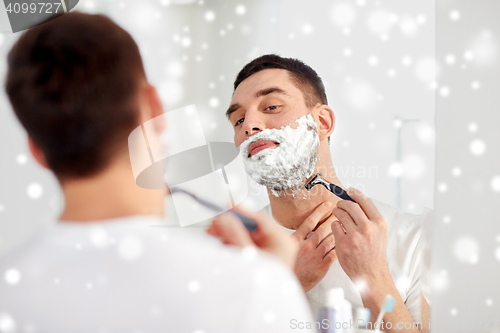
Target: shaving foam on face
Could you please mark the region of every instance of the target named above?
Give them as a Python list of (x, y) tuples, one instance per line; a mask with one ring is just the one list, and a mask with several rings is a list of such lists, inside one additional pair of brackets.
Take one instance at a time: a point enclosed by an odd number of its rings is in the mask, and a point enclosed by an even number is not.
[[(266, 129), (256, 134), (251, 136), (240, 145), (240, 151), (242, 155), (247, 174), (256, 182), (269, 188), (275, 196), (279, 196), (279, 192), (293, 188), (297, 188), (297, 192), (300, 191), (300, 187), (304, 185), (307, 178), (311, 176), (318, 159), (319, 138), (316, 132), (317, 125), (311, 115), (307, 115), (295, 120), (299, 125), (295, 130), (288, 126), (284, 126), (279, 129)], [(260, 140), (267, 140), (277, 142), (278, 146), (274, 148), (268, 148), (260, 151), (249, 158), (249, 146), (253, 143)]]

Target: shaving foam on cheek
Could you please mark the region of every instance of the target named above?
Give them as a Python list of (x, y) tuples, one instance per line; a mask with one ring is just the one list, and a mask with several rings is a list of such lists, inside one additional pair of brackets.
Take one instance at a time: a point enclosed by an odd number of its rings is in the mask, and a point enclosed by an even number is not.
[[(305, 183), (306, 179), (311, 176), (318, 159), (319, 138), (316, 132), (316, 123), (311, 115), (307, 115), (295, 120), (299, 125), (295, 130), (289, 126), (285, 126), (280, 129), (266, 129), (248, 138), (240, 145), (240, 149), (247, 173), (254, 181), (271, 189), (274, 196), (279, 196), (278, 191), (283, 191), (292, 188), (298, 188)], [(278, 146), (275, 148), (270, 148), (262, 150), (249, 158), (249, 146), (253, 143), (260, 140), (267, 140), (277, 142)]]

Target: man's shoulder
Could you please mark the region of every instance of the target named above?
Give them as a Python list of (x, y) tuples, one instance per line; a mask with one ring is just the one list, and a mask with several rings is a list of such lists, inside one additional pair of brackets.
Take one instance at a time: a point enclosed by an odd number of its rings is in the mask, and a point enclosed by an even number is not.
[(387, 223), (388, 247), (388, 260), (391, 264), (391, 267), (395, 268), (395, 266), (402, 267), (409, 262), (412, 262), (413, 266), (421, 265), (422, 256), (426, 241), (424, 234), (424, 222), (432, 211), (426, 208), (422, 214), (414, 214), (402, 212), (397, 208), (377, 200), (372, 199)]
[[(18, 249), (0, 259), (0, 272), (6, 272), (6, 283), (0, 284), (0, 308), (16, 304), (20, 307), (12, 310), (12, 316), (21, 321), (27, 319), (39, 324), (43, 331), (60, 332), (69, 330), (53, 329), (68, 324), (80, 326), (87, 331), (95, 330), (94, 325), (110, 327), (115, 331), (122, 331), (126, 328), (139, 323), (152, 331), (158, 331), (159, 326), (165, 327), (165, 322), (151, 321), (149, 317), (143, 318), (137, 315), (153, 305), (166, 313), (176, 313), (181, 309), (209, 309), (209, 313), (227, 313), (229, 318), (224, 324), (214, 323), (209, 315), (199, 313), (191, 319), (180, 315), (168, 323), (173, 329), (184, 327), (186, 318), (212, 331), (235, 332), (250, 303), (257, 309), (273, 305), (273, 314), (281, 312), (278, 301), (290, 293), (290, 289), (300, 291), (300, 286), (290, 270), (275, 257), (254, 248), (241, 248), (226, 246), (216, 239), (208, 235), (200, 228), (153, 228), (148, 224), (107, 225), (103, 223), (82, 227), (71, 225), (56, 225)], [(297, 312), (306, 307), (296, 303), (300, 298), (300, 294), (292, 294), (288, 303)], [(117, 321), (110, 317), (95, 315), (111, 308), (123, 319)], [(259, 323), (255, 308), (248, 320)], [(69, 313), (68, 317), (52, 322), (61, 312)], [(45, 304), (47, 299), (52, 300), (41, 311), (40, 304)], [(68, 305), (67, 299), (79, 300)]]
[(425, 208), (423, 214), (414, 214), (406, 212), (403, 212), (399, 209), (386, 203), (380, 201), (376, 199), (370, 198), (375, 205), (386, 222), (389, 228), (398, 228), (402, 227), (407, 228), (421, 228), (424, 220), (427, 215), (430, 211), (429, 209)]
[(416, 261), (421, 261), (422, 252), (426, 242), (424, 230), (424, 221), (430, 216), (431, 210), (426, 208), (422, 214), (414, 214), (403, 212), (392, 206), (374, 199), (372, 200), (380, 212), (387, 224), (388, 250), (389, 255), (388, 259), (393, 264), (397, 263), (402, 267), (407, 260)]
[(264, 267), (276, 266), (278, 271), (285, 270), (283, 264), (272, 256), (259, 250), (239, 248), (225, 245), (215, 238), (205, 233), (203, 228), (186, 228), (161, 225), (158, 220), (125, 219), (119, 222), (89, 223), (85, 225), (74, 223), (55, 223), (41, 231), (37, 235), (0, 257), (0, 271), (16, 266), (19, 270), (28, 270), (34, 263), (45, 272), (56, 271), (63, 271), (70, 274), (79, 270), (84, 264), (87, 269), (97, 271), (104, 269), (113, 275), (112, 266), (127, 270), (139, 265), (144, 270), (158, 271), (158, 264), (162, 263), (166, 267), (175, 267), (180, 275), (196, 275), (224, 271), (226, 275), (218, 277), (223, 280), (225, 276), (236, 274), (247, 276), (249, 272)]

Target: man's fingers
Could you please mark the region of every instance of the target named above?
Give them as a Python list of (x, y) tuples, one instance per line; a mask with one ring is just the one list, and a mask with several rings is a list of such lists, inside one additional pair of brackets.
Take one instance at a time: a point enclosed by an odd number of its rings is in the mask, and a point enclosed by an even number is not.
[(336, 220), (331, 223), (331, 229), (335, 238), (336, 242), (337, 245), (338, 243), (338, 241), (344, 237), (345, 237), (346, 233), (345, 229), (342, 224), (339, 220)]
[(323, 257), (330, 251), (335, 247), (335, 238), (332, 232), (326, 238), (322, 240), (322, 241), (316, 250), (317, 252), (318, 250), (322, 257)]
[(314, 211), (308, 216), (297, 230), (293, 235), (300, 241), (305, 240), (308, 234), (313, 231), (317, 224), (329, 214), (331, 213), (332, 203), (327, 201), (316, 207)]
[(219, 237), (219, 232), (217, 231), (219, 231), (215, 226), (214, 228), (213, 221), (212, 223), (206, 231), (209, 234), (215, 237)]
[(253, 246), (254, 244), (248, 232), (239, 220), (235, 217), (230, 214), (222, 214), (213, 220), (211, 226), (206, 230), (209, 234), (216, 237), (220, 239), (223, 243), (233, 245), (244, 247), (245, 246)]
[[(281, 247), (282, 239), (290, 239), (289, 235), (276, 223), (273, 222), (269, 217), (264, 214), (260, 212), (256, 212), (250, 211), (244, 208), (238, 206), (232, 209), (239, 213), (255, 220), (257, 224), (257, 229), (249, 235), (253, 243), (259, 247), (268, 247), (273, 244)], [(286, 242), (291, 246), (296, 244), (289, 241)], [(244, 228), (241, 222), (240, 225)]]
[(337, 258), (337, 257), (335, 249), (335, 245), (331, 250), (326, 253), (323, 258), (323, 262), (326, 264), (330, 264), (334, 262)]
[(352, 218), (349, 213), (342, 209), (338, 208), (333, 208), (333, 213), (342, 224), (344, 228), (347, 233), (352, 232), (350, 233), (354, 232), (357, 227), (356, 224)]
[(346, 200), (342, 200), (337, 203), (337, 207), (347, 212), (353, 220), (358, 227), (364, 227), (365, 224), (369, 222), (368, 218), (364, 212), (361, 208), (360, 205), (351, 201)]
[(306, 241), (310, 242), (316, 247), (331, 233), (331, 229), (330, 222), (331, 221), (336, 217), (332, 216), (329, 219), (323, 223), (314, 231), (313, 235), (309, 237)]
[(382, 216), (375, 205), (372, 200), (365, 195), (360, 191), (352, 187), (347, 189), (347, 192), (350, 197), (356, 201), (367, 216), (369, 220), (376, 222), (383, 220)]
[(268, 216), (261, 212), (251, 211), (247, 209), (240, 206), (236, 206), (231, 209), (256, 221), (257, 227), (256, 232), (262, 232), (266, 234), (274, 231), (279, 228), (277, 224), (270, 221)]

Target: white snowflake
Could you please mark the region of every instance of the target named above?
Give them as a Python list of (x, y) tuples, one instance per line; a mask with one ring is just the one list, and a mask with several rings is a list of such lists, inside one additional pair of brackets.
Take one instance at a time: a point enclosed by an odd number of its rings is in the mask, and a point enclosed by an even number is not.
[(485, 144), (482, 140), (477, 139), (473, 141), (472, 141), (470, 145), (470, 149), (471, 153), (478, 156), (483, 154), (484, 153), (486, 149), (486, 145)]
[(188, 290), (193, 293), (195, 293), (199, 291), (200, 289), (200, 283), (197, 281), (193, 280), (188, 283)]
[(471, 132), (476, 132), (478, 127), (476, 123), (470, 123), (468, 126), (468, 130)]
[(440, 96), (441, 95), (443, 97), (448, 97), (450, 94), (450, 88), (446, 86), (444, 86), (439, 89)]
[(144, 246), (141, 239), (136, 236), (132, 235), (127, 235), (129, 236), (124, 236), (119, 240), (117, 248), (118, 253), (123, 259), (128, 260), (136, 260), (142, 255)]
[(28, 159), (26, 155), (24, 154), (19, 154), (16, 158), (17, 163), (21, 165), (24, 165), (27, 161)]
[(440, 183), (438, 186), (438, 191), (441, 192), (446, 192), (448, 189), (448, 185), (445, 183)]
[(346, 27), (351, 26), (354, 22), (356, 18), (356, 11), (355, 7), (348, 2), (338, 2), (333, 6), (332, 11), (332, 17), (333, 23), (340, 27)]
[(479, 245), (477, 241), (473, 238), (469, 236), (464, 236), (455, 241), (453, 247), (453, 251), (457, 259), (463, 262), (474, 264), (478, 262), (479, 256)]
[(43, 193), (43, 189), (41, 185), (38, 183), (33, 183), (28, 186), (27, 191), (28, 197), (35, 200), (41, 197)]
[(494, 177), (493, 177), (490, 184), (492, 189), (496, 192), (500, 192), (500, 176), (496, 176)]
[(13, 333), (17, 331), (17, 326), (14, 320), (10, 314), (6, 313), (0, 313), (0, 332), (7, 333)]
[(212, 11), (207, 11), (204, 16), (205, 20), (209, 22), (214, 21), (216, 16), (214, 12)]
[(453, 176), (458, 177), (461, 175), (462, 171), (459, 167), (454, 167), (452, 170), (452, 172)]
[(448, 54), (445, 58), (445, 62), (450, 65), (451, 65), (455, 64), (456, 60), (456, 57), (452, 54)]
[(15, 285), (19, 283), (21, 279), (21, 274), (19, 270), (15, 268), (11, 268), (7, 269), (4, 275), (4, 278), (7, 284), (14, 285)]
[(459, 11), (458, 10), (455, 10), (451, 11), (449, 15), (450, 19), (454, 21), (458, 21), (461, 17), (461, 15)]
[(371, 55), (370, 57), (369, 55), (368, 61), (369, 65), (374, 66), (376, 66), (377, 65), (379, 61), (377, 56), (373, 55)]
[(471, 84), (471, 88), (474, 90), (476, 90), (480, 89), (481, 85), (478, 81), (473, 81)]
[(245, 14), (246, 12), (246, 7), (244, 5), (240, 4), (236, 6), (235, 10), (236, 14), (241, 16)]

